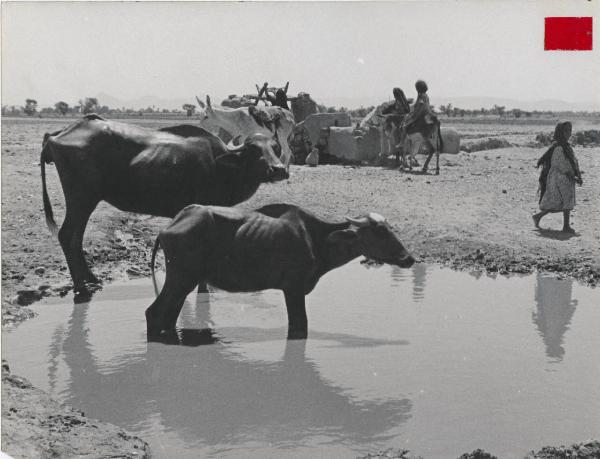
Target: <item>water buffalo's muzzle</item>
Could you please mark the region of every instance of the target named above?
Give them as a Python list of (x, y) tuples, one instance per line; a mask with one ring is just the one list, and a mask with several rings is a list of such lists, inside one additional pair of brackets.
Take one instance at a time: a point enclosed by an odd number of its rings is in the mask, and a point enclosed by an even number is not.
[(285, 167), (281, 166), (275, 166), (270, 168), (268, 176), (268, 180), (272, 182), (274, 182), (284, 180), (289, 178), (289, 174)]
[(415, 262), (415, 258), (411, 255), (407, 255), (406, 257), (402, 258), (397, 261), (397, 265), (402, 268), (410, 268)]

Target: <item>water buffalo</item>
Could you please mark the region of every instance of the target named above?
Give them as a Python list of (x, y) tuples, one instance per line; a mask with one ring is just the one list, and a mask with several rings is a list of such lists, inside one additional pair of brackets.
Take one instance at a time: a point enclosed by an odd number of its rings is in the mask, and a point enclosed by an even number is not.
[(284, 293), (288, 316), (288, 339), (303, 339), (307, 337), (307, 318), (305, 308), (305, 296), (313, 290), (321, 276), (361, 255), (379, 262), (392, 264), (405, 268), (411, 267), (415, 260), (405, 249), (383, 217), (374, 213), (358, 218), (346, 218), (345, 222), (334, 223), (325, 221), (305, 210), (289, 204), (272, 204), (253, 211), (212, 206), (191, 205), (182, 210), (157, 237), (152, 256), (152, 270), (154, 276), (154, 262), (158, 248), (163, 247), (166, 263), (166, 277), (164, 287), (156, 299), (146, 311), (147, 331), (150, 339), (173, 330), (185, 299), (198, 283), (204, 281), (226, 291), (245, 292), (267, 289), (281, 289)]
[(62, 130), (45, 136), (40, 160), (44, 208), (47, 224), (53, 234), (58, 233), (46, 187), (45, 164), (54, 162), (59, 175), (66, 203), (66, 216), (58, 234), (76, 291), (86, 291), (87, 285), (99, 282), (86, 263), (82, 248), (83, 236), (88, 219), (99, 202), (104, 200), (121, 210), (171, 218), (186, 206), (194, 203), (230, 206), (250, 198), (263, 182), (276, 181), (290, 177), (274, 151), (275, 141), (261, 134), (250, 136), (239, 146), (225, 145), (218, 137), (199, 127), (184, 125), (154, 130), (107, 120), (97, 115), (89, 115)]

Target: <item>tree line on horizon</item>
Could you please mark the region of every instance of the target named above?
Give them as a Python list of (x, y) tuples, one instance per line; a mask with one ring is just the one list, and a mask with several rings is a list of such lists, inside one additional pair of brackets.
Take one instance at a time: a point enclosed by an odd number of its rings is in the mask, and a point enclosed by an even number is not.
[[(86, 97), (71, 105), (64, 101), (58, 101), (51, 107), (38, 108), (38, 103), (35, 99), (27, 98), (24, 106), (8, 105), (2, 105), (2, 116), (40, 116), (54, 114), (65, 116), (93, 113), (110, 115), (115, 114), (137, 115), (142, 116), (146, 114), (185, 114), (192, 117), (195, 112), (196, 104), (183, 104), (181, 109), (163, 109), (153, 106), (139, 109), (129, 108), (111, 108), (98, 102), (98, 98), (92, 97)], [(600, 115), (600, 112), (536, 110), (528, 111), (517, 108), (507, 110), (505, 106), (494, 105), (490, 108), (481, 107), (480, 109), (465, 109), (448, 104), (446, 105), (432, 106), (435, 112), (449, 118), (498, 116), (500, 118), (526, 118), (544, 116), (555, 116), (561, 114)], [(362, 107), (355, 109), (350, 109), (344, 106), (338, 107), (317, 104), (317, 113), (347, 113), (353, 118), (365, 118), (376, 106)]]
[[(446, 105), (431, 106), (435, 113), (450, 118), (478, 117), (495, 116), (501, 118), (527, 118), (545, 116), (556, 116), (561, 114), (600, 115), (600, 112), (576, 111), (548, 110), (534, 110), (528, 111), (517, 108), (508, 109), (504, 106), (495, 105), (490, 108), (481, 107), (480, 109), (465, 109), (458, 107), (454, 107), (450, 102)], [(335, 108), (337, 107), (327, 107), (323, 105), (318, 105), (318, 111), (327, 113), (346, 112), (353, 118), (363, 118), (375, 108), (375, 106), (363, 107), (356, 109), (349, 109), (345, 107)]]
[(152, 106), (144, 108), (112, 108), (99, 103), (98, 98), (90, 97), (86, 97), (79, 100), (78, 103), (71, 105), (64, 101), (58, 101), (52, 106), (38, 108), (38, 102), (34, 99), (27, 98), (24, 106), (12, 105), (2, 105), (2, 116), (12, 115), (19, 116), (19, 115), (36, 116), (47, 114), (58, 114), (64, 116), (94, 113), (101, 114), (128, 114), (132, 115), (148, 113), (178, 113), (180, 114), (189, 111), (189, 106), (194, 106), (190, 104), (184, 104), (182, 109), (163, 109)]

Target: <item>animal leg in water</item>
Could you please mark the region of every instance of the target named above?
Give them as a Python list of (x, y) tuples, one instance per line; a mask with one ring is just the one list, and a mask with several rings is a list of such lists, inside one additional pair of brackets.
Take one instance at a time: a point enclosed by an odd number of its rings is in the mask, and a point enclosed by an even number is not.
[(307, 339), (307, 318), (305, 304), (305, 294), (301, 291), (286, 290), (284, 293), (288, 317), (288, 339)]
[(181, 272), (167, 265), (167, 272), (164, 286), (161, 292), (145, 313), (147, 324), (147, 334), (150, 336), (158, 336), (164, 330), (173, 330), (186, 297), (194, 288), (198, 282), (196, 277), (185, 272)]

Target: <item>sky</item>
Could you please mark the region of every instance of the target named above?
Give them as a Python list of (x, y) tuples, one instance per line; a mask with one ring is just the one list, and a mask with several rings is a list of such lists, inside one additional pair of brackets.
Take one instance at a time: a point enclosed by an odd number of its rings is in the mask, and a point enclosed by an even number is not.
[[(267, 82), (278, 87), (290, 80), (290, 93), (307, 92), (317, 101), (323, 98), (367, 97), (377, 100), (391, 97), (392, 87), (401, 86), (410, 98), (414, 95), (414, 82), (420, 78), (428, 81), (430, 96), (487, 96), (525, 100), (558, 99), (598, 106), (600, 102), (600, 2), (583, 0), (558, 1), (548, 0), (449, 0), (445, 1), (347, 2), (2, 2), (2, 103), (23, 105), (26, 98), (35, 98), (40, 106), (49, 106), (60, 100), (71, 103), (102, 93), (127, 100), (149, 95), (165, 98), (192, 98), (196, 94), (219, 95), (253, 93), (255, 83)], [(543, 50), (545, 16), (594, 16), (594, 50), (574, 52)]]

